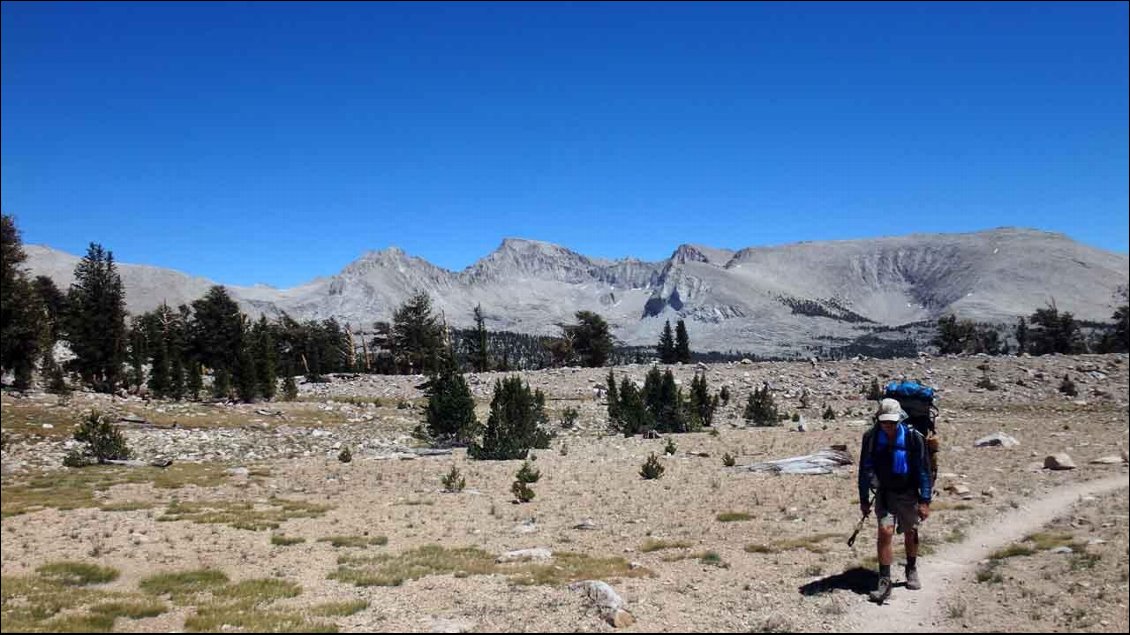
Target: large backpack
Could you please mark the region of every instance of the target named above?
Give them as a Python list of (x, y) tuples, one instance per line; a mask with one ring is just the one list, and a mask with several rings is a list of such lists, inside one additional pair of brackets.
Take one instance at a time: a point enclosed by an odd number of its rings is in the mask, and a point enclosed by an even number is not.
[(907, 422), (925, 437), (936, 432), (935, 426), (938, 410), (935, 401), (935, 392), (933, 388), (911, 381), (892, 381), (886, 385), (883, 397), (897, 400), (908, 417)]
[(927, 450), (930, 466), (931, 486), (936, 481), (938, 470), (937, 453), (940, 445), (936, 435), (936, 419), (939, 411), (936, 402), (936, 396), (933, 388), (911, 381), (891, 381), (885, 388), (883, 397), (897, 400), (907, 416), (907, 422), (926, 439)]

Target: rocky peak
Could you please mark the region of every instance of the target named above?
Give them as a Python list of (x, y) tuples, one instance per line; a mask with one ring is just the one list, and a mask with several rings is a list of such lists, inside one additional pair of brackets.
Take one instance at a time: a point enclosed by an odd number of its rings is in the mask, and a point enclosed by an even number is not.
[(475, 263), (463, 273), (469, 282), (496, 281), (520, 277), (546, 279), (572, 283), (592, 281), (596, 276), (596, 265), (586, 257), (560, 246), (547, 242), (517, 238), (506, 238), (495, 251)]
[(686, 264), (692, 262), (699, 262), (722, 267), (735, 255), (733, 251), (690, 244), (681, 244), (674, 252), (669, 260), (673, 264)]

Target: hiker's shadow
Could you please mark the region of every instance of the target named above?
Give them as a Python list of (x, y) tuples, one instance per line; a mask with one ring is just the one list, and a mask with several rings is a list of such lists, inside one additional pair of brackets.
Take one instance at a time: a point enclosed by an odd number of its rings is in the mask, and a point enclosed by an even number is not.
[(802, 595), (809, 596), (817, 595), (837, 590), (846, 590), (861, 595), (867, 594), (876, 588), (878, 581), (878, 573), (874, 570), (857, 567), (838, 574), (819, 579), (799, 587), (799, 591)]

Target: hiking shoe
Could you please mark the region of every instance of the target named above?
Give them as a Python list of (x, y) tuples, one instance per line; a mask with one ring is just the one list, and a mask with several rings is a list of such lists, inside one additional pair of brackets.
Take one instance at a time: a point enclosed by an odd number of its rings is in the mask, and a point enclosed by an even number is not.
[(869, 594), (869, 599), (878, 604), (884, 603), (890, 597), (892, 586), (891, 579), (888, 577), (880, 577), (878, 583), (877, 588)]
[(910, 590), (918, 590), (922, 588), (916, 567), (915, 569), (906, 568), (906, 588)]

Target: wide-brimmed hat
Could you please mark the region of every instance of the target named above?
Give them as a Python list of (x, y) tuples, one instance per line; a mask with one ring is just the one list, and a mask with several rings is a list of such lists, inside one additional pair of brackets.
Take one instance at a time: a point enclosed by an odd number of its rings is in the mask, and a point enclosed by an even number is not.
[(903, 419), (905, 416), (898, 401), (894, 399), (887, 398), (881, 401), (877, 417), (879, 421), (890, 421), (897, 422)]

